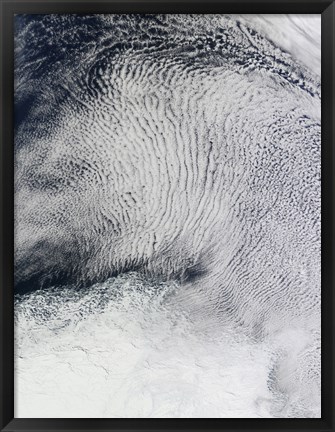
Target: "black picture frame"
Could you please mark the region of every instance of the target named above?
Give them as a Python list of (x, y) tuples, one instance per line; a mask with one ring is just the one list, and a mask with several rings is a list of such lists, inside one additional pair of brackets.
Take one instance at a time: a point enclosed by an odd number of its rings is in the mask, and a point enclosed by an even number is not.
[[(207, 1), (191, 0), (172, 1), (162, 0), (130, 0), (118, 1), (108, 0), (90, 1), (86, 0), (32, 1), (1, 0), (1, 136), (0, 156), (1, 164), (1, 238), (0, 263), (1, 287), (0, 291), (1, 323), (1, 372), (0, 427), (1, 431), (64, 431), (171, 430), (177, 431), (186, 430), (222, 430), (226, 431), (247, 430), (305, 431), (312, 430), (325, 432), (334, 430), (334, 391), (335, 387), (334, 372), (334, 324), (333, 313), (335, 309), (333, 289), (334, 285), (334, 178), (335, 111), (334, 107), (335, 95), (335, 6), (334, 1), (324, 0), (286, 0), (277, 1), (261, 0), (256, 1), (248, 0), (211, 0)], [(13, 268), (14, 218), (13, 145), (13, 15), (21, 13), (135, 13), (321, 13), (322, 31), (322, 59), (321, 63), (322, 91), (322, 207), (322, 263), (321, 267), (322, 275), (322, 414), (321, 419), (137, 419), (33, 419), (14, 418), (14, 383)]]

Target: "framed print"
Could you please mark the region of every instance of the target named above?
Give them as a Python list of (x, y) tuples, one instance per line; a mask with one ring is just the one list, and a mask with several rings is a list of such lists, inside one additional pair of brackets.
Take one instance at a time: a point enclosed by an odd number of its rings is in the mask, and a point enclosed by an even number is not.
[(333, 294), (334, 78), (334, 1), (187, 2), (1, 1), (2, 60), (1, 309), (1, 431), (139, 430), (333, 430), (334, 350)]

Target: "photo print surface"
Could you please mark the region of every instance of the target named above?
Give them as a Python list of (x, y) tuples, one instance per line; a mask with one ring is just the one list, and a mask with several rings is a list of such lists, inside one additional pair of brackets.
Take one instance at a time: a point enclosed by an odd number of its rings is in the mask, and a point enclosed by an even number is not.
[(194, 418), (320, 418), (320, 107), (320, 15), (61, 15), (15, 15), (15, 417), (58, 418)]

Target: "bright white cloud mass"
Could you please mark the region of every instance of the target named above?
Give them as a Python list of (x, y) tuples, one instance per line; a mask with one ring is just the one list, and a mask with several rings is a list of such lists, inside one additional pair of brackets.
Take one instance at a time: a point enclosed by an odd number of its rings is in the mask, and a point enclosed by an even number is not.
[(15, 28), (15, 417), (143, 417), (261, 417), (320, 417), (320, 15), (16, 15)]

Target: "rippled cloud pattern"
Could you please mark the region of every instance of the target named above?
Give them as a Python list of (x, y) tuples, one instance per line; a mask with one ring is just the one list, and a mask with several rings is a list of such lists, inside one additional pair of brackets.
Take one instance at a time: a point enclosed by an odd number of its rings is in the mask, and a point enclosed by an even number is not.
[(15, 15), (15, 417), (142, 417), (289, 418), (320, 417), (320, 152), (321, 144), (320, 15)]

